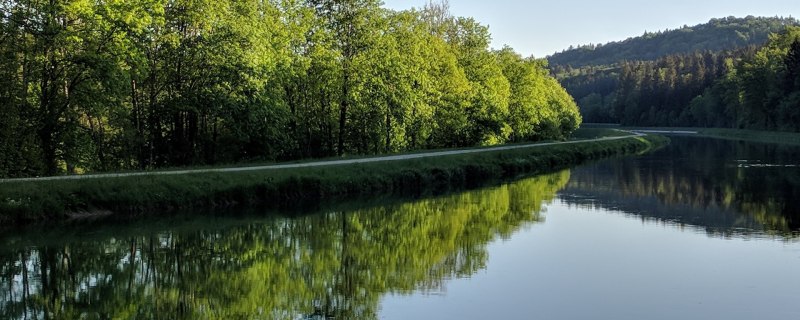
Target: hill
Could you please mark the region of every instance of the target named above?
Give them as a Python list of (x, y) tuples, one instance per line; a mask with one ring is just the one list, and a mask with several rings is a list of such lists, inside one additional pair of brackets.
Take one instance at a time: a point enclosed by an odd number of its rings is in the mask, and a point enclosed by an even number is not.
[(586, 45), (566, 50), (548, 57), (551, 66), (563, 66), (580, 67), (592, 65), (608, 65), (627, 60), (651, 61), (671, 54), (690, 53), (701, 51), (715, 51), (730, 50), (751, 45), (763, 45), (768, 39), (768, 35), (784, 30), (786, 26), (799, 24), (798, 20), (793, 18), (773, 17), (758, 17), (748, 16), (744, 18), (729, 17), (718, 19), (712, 19), (707, 23), (694, 26), (684, 26), (678, 29), (655, 32), (645, 32), (642, 36), (629, 38), (623, 41), (597, 45)]
[(549, 57), (551, 71), (575, 100), (580, 108), (584, 122), (606, 122), (637, 126), (691, 126), (796, 131), (800, 128), (800, 80), (800, 28), (796, 19), (774, 17), (750, 17), (714, 19), (705, 24), (655, 33), (647, 33), (643, 36), (603, 45), (591, 45), (565, 51)]

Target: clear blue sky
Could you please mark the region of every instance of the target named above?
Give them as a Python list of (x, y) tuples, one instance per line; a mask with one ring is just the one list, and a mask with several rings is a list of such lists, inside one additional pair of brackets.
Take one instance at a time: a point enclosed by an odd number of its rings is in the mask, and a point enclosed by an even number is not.
[[(646, 31), (656, 31), (703, 23), (711, 19), (730, 16), (743, 17), (748, 15), (769, 16), (800, 17), (800, 0), (679, 0), (651, 1), (619, 0), (597, 1), (561, 0), (541, 1), (508, 0), (449, 0), (452, 15), (472, 17), (489, 27), (493, 37), (493, 47), (498, 48), (508, 45), (524, 55), (546, 56), (574, 45), (615, 41), (642, 34)], [(384, 0), (385, 7), (400, 10), (423, 7), (427, 0)]]

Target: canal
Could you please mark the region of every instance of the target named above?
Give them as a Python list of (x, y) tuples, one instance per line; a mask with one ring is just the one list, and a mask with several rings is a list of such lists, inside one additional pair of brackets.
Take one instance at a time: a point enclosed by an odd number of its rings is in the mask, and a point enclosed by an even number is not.
[(28, 227), (23, 231), (0, 234), (0, 319), (15, 319), (549, 319), (800, 319), (800, 274), (800, 147), (675, 136), (670, 146), (646, 155), (606, 160), (559, 172), (521, 179), (496, 186), (421, 199), (373, 199), (359, 203), (324, 206), (309, 213), (240, 212), (190, 214), (122, 221), (83, 221)]

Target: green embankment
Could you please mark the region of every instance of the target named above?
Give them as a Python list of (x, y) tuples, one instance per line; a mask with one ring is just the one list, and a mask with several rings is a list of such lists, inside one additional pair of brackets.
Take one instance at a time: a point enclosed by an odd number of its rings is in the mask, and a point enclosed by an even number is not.
[(616, 131), (624, 134), (625, 130), (649, 130), (672, 131), (682, 131), (697, 132), (696, 136), (724, 139), (747, 141), (765, 143), (774, 143), (792, 145), (800, 145), (800, 133), (793, 132), (748, 130), (742, 129), (718, 128), (680, 127), (641, 127), (621, 126), (617, 124), (603, 124), (585, 123), (576, 133), (576, 137), (584, 139), (592, 138), (600, 136), (614, 136), (611, 132)]
[(451, 189), (477, 187), (496, 180), (527, 174), (541, 173), (605, 157), (644, 152), (668, 143), (668, 139), (660, 136), (645, 136), (617, 140), (546, 146), (542, 147), (387, 162), (278, 170), (269, 170), (233, 173), (203, 173), (180, 175), (159, 175), (98, 179), (0, 183), (0, 224), (7, 224), (101, 215), (131, 215), (149, 212), (166, 212), (199, 208), (218, 208), (242, 205), (294, 206), (326, 200), (337, 200), (369, 195), (389, 193), (407, 195), (441, 192)]
[(756, 142), (773, 143), (797, 145), (800, 145), (800, 133), (771, 131), (764, 131), (744, 130), (730, 129), (712, 128), (710, 129), (696, 129), (699, 135), (708, 137)]
[(571, 139), (578, 140), (594, 139), (598, 138), (607, 137), (618, 137), (631, 135), (631, 133), (623, 130), (618, 130), (614, 127), (581, 127), (573, 133)]

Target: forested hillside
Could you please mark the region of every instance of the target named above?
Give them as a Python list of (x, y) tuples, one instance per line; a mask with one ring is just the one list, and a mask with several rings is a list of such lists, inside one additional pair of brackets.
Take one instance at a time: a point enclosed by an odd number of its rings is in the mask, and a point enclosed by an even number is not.
[[(797, 77), (795, 70), (800, 68), (794, 47), (798, 37), (797, 21), (793, 19), (765, 18), (716, 19), (707, 24), (688, 29), (707, 30), (711, 25), (719, 27), (716, 33), (720, 37), (734, 26), (752, 26), (751, 34), (760, 34), (764, 26), (780, 28), (769, 33), (764, 43), (752, 43), (736, 47), (736, 42), (727, 42), (731, 49), (712, 50), (720, 41), (702, 41), (715, 44), (699, 51), (667, 54), (651, 60), (637, 60), (636, 55), (623, 53), (635, 48), (631, 46), (623, 47), (622, 54), (626, 59), (607, 65), (588, 65), (578, 68), (567, 65), (553, 65), (551, 69), (578, 102), (584, 119), (589, 122), (607, 122), (638, 126), (693, 126), (795, 131), (800, 130), (797, 113), (800, 107), (794, 82)], [(675, 38), (677, 30), (660, 34), (663, 39)], [(650, 40), (650, 46), (661, 46), (663, 41)], [(677, 47), (694, 47), (698, 43), (684, 43)], [(704, 37), (685, 39), (685, 41), (701, 41)], [(636, 44), (645, 38), (625, 41)]]
[(738, 128), (800, 132), (800, 27), (790, 27), (784, 32), (771, 36), (770, 41), (753, 55), (737, 63), (720, 79), (705, 89), (703, 93), (692, 100), (687, 109), (692, 117), (693, 123), (704, 126), (729, 126)]
[[(578, 103), (584, 118), (590, 122), (609, 123), (627, 123), (639, 125), (653, 125), (659, 121), (665, 125), (667, 121), (677, 123), (686, 119), (679, 119), (680, 111), (695, 97), (700, 94), (717, 79), (725, 74), (730, 66), (732, 60), (756, 51), (754, 47), (747, 47), (736, 51), (712, 52), (707, 51), (690, 54), (670, 55), (654, 61), (629, 61), (623, 62), (614, 67), (597, 68), (585, 67), (583, 73), (562, 79), (562, 84), (567, 87), (572, 95), (580, 98)], [(622, 113), (626, 106), (631, 106), (630, 111), (641, 106), (648, 106), (634, 113)]]
[(549, 62), (554, 66), (559, 66), (577, 68), (585, 66), (612, 65), (623, 61), (649, 61), (658, 59), (668, 55), (679, 54), (686, 54), (702, 51), (710, 51), (714, 52), (735, 49), (752, 45), (761, 45), (766, 42), (770, 34), (782, 31), (787, 25), (797, 25), (797, 20), (790, 18), (748, 16), (744, 18), (729, 17), (718, 19), (712, 19), (707, 23), (694, 26), (684, 26), (678, 29), (655, 32), (645, 32), (642, 36), (629, 38), (623, 41), (604, 44), (591, 44), (565, 50), (548, 57)]
[(11, 177), (225, 163), (267, 159), (293, 159), (351, 154), (374, 154), (416, 149), (494, 144), (506, 142), (562, 138), (576, 128), (581, 120), (573, 100), (549, 73), (543, 60), (524, 58), (509, 48), (497, 51), (489, 50), (489, 28), (470, 18), (450, 16), (446, 3), (428, 5), (424, 9), (398, 12), (381, 8), (378, 0), (130, 0), (0, 1), (0, 177)]

